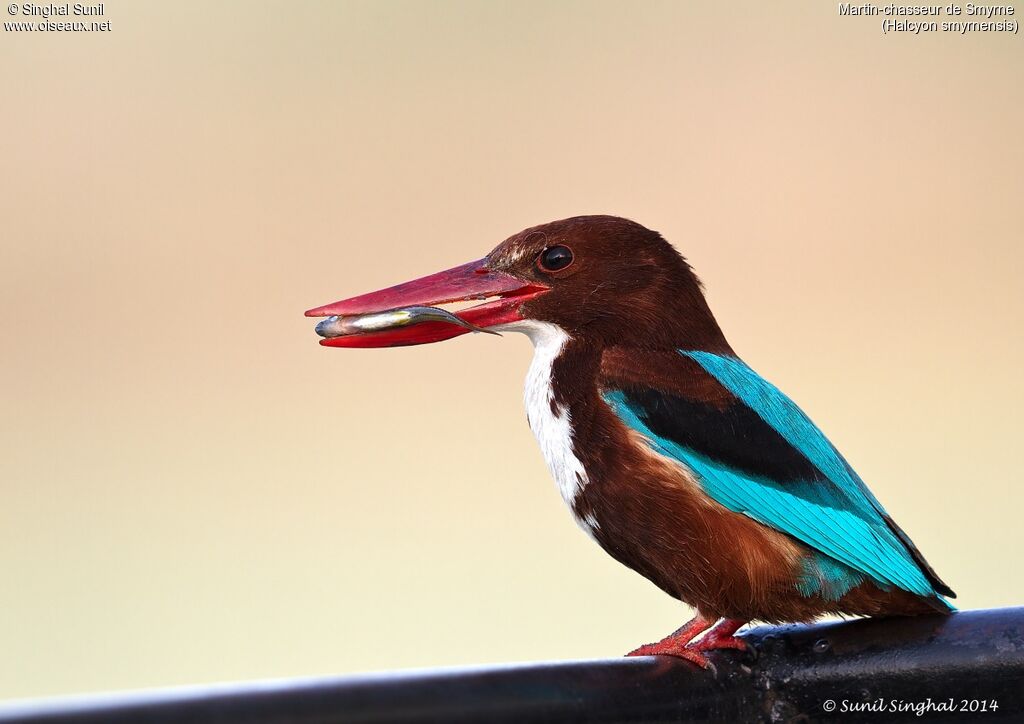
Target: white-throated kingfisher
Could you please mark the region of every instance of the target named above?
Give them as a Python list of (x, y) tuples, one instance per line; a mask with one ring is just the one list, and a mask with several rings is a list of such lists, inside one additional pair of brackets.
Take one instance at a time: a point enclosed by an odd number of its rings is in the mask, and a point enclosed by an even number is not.
[[(560, 492), (576, 521), (607, 553), (698, 611), (694, 619), (660, 642), (640, 647), (632, 654), (669, 654), (706, 666), (705, 650), (745, 647), (735, 632), (748, 621), (800, 622), (826, 614), (881, 616), (952, 612), (946, 597), (955, 597), (834, 446), (792, 400), (746, 365), (733, 351), (707, 305), (700, 282), (684, 258), (657, 233), (631, 221), (611, 216), (581, 216), (530, 228), (507, 239), (482, 259), (400, 285), (309, 310), (306, 316), (331, 317), (318, 325), (325, 347), (384, 347), (438, 342), (476, 330), (525, 332), (536, 348), (524, 388), (528, 420)], [(481, 299), (481, 304), (455, 312), (454, 324), (434, 305)]]

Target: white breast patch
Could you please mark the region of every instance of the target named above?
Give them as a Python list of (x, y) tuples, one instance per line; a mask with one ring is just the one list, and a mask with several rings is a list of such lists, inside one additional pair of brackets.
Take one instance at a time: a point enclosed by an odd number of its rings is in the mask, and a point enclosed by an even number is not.
[(529, 319), (496, 327), (501, 330), (521, 332), (529, 336), (535, 347), (535, 353), (526, 377), (524, 399), (529, 424), (540, 446), (544, 458), (563, 499), (573, 513), (579, 526), (591, 536), (599, 526), (593, 515), (587, 515), (585, 519), (577, 516), (574, 509), (575, 500), (589, 480), (583, 465), (574, 453), (572, 445), (572, 430), (569, 410), (562, 404), (553, 405), (552, 364), (570, 337), (565, 330), (554, 324)]

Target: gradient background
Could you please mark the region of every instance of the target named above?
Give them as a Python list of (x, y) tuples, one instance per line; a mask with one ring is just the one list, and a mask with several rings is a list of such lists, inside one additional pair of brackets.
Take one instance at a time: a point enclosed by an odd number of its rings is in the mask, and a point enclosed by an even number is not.
[(706, 283), (711, 304), (737, 351), (797, 400), (830, 435), (969, 608), (1024, 604), (1024, 581), (1014, 571), (1021, 548), (1022, 268), (1024, 49), (1020, 35), (882, 35), (877, 20), (839, 17), (835, 3), (108, 2), (109, 34), (5, 33), (0, 38), (0, 270), (0, 385), (0, 697), (184, 683), (533, 659), (613, 656), (672, 631), (689, 612), (593, 546), (568, 517), (524, 420), (520, 387), (532, 351), (526, 338), (467, 336), (436, 346), (377, 351), (320, 349), (304, 309), (473, 259), (525, 226), (580, 213), (624, 214), (662, 232), (688, 256)]

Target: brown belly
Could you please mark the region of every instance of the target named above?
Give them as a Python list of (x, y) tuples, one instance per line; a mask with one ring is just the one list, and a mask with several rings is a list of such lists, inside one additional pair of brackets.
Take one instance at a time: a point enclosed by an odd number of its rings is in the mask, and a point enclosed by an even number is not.
[(795, 583), (808, 550), (793, 539), (743, 515), (732, 512), (709, 498), (685, 468), (649, 450), (642, 440), (636, 439), (630, 455), (623, 455), (615, 469), (605, 469), (599, 479), (590, 480), (574, 506), (579, 515), (591, 515), (599, 524), (593, 535), (610, 555), (648, 578), (665, 591), (710, 616), (761, 618), (769, 604), (796, 596)]

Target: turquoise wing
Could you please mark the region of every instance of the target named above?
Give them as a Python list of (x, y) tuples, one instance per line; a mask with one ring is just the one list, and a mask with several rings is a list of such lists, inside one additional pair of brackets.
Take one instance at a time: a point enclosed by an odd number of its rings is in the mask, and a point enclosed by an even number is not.
[(822, 554), (799, 588), (805, 594), (819, 592), (835, 599), (867, 577), (883, 587), (894, 586), (928, 598), (954, 594), (933, 572), (907, 536), (898, 528), (856, 473), (824, 435), (794, 402), (737, 358), (698, 351), (680, 351), (721, 384), (736, 399), (724, 409), (656, 390), (606, 389), (603, 398), (625, 424), (641, 433), (657, 451), (690, 467), (709, 496), (723, 506), (794, 537)]

